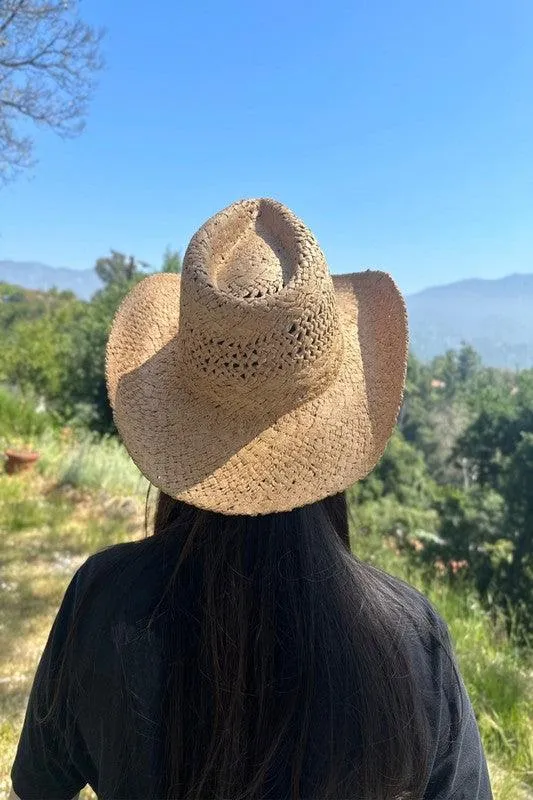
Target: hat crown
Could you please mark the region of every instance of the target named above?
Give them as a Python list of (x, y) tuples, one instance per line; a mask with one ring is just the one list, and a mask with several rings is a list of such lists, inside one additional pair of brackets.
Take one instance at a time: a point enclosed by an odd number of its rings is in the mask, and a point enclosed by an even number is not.
[(332, 282), (323, 253), (311, 232), (291, 211), (273, 199), (239, 201), (208, 220), (191, 240), (184, 258), (180, 300), (180, 330), (184, 363), (196, 390), (223, 404), (236, 404), (244, 414), (248, 409), (257, 415), (257, 404), (261, 402), (267, 415), (277, 414), (319, 394), (334, 380), (342, 361), (343, 343)]

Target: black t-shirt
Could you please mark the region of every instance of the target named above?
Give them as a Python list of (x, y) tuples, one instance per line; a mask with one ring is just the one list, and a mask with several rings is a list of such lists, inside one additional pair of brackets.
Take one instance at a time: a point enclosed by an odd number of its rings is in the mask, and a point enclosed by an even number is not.
[[(101, 800), (154, 798), (160, 775), (160, 745), (161, 689), (164, 679), (158, 642), (147, 629), (146, 620), (161, 594), (162, 569), (156, 562), (143, 564), (143, 542), (116, 545), (91, 557), (77, 571), (67, 589), (37, 669), (11, 774), (14, 791), (23, 800), (69, 800), (88, 783)], [(487, 767), (472, 706), (465, 689), (440, 645), (421, 641), (412, 655), (423, 694), (430, 698), (428, 708), (435, 736), (432, 745), (432, 768), (424, 800), (492, 800)], [(64, 724), (60, 728), (50, 720), (36, 722), (35, 715), (48, 702), (50, 678), (56, 667), (76, 610), (88, 586), (99, 584), (96, 599), (85, 609), (76, 633), (75, 667), (68, 676), (73, 690), (61, 699)], [(424, 597), (424, 605), (445, 639), (448, 635), (446, 625)], [(108, 579), (109, 569), (120, 565), (120, 578)], [(422, 596), (412, 588), (417, 603)], [(133, 704), (133, 719), (126, 711)]]

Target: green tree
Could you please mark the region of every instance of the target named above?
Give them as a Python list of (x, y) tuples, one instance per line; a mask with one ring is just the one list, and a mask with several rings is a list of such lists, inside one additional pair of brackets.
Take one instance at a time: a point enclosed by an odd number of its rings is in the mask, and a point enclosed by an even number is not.
[(399, 427), (406, 439), (422, 453), (426, 461), (431, 477), (439, 483), (450, 483), (461, 485), (463, 479), (461, 463), (454, 458), (454, 450), (457, 440), (467, 427), (471, 419), (472, 413), (465, 398), (462, 385), (459, 378), (461, 358), (476, 360), (475, 354), (463, 349), (458, 355), (452, 351), (436, 359), (430, 365), (425, 365), (412, 356), (409, 358), (405, 398), (399, 422)]
[(105, 377), (105, 350), (108, 336), (116, 310), (133, 285), (142, 279), (142, 275), (136, 274), (130, 282), (112, 282), (94, 295), (90, 303), (85, 304), (70, 338), (70, 350), (64, 365), (64, 393), (65, 403), (72, 409), (83, 409), (87, 423), (101, 432), (110, 432), (114, 430), (112, 412), (108, 401)]
[(163, 256), (163, 262), (161, 272), (166, 272), (181, 273), (182, 269), (182, 260), (180, 252), (177, 250), (173, 250), (167, 247)]
[(0, 353), (0, 374), (5, 382), (21, 390), (24, 395), (36, 394), (42, 395), (49, 401), (60, 402), (64, 385), (64, 369), (71, 352), (71, 333), (82, 312), (84, 304), (76, 299), (53, 304), (39, 316), (33, 317), (22, 316), (11, 325), (5, 337)]
[(508, 538), (512, 546), (511, 557), (506, 565), (504, 578), (502, 582), (502, 596), (516, 612), (519, 627), (526, 627), (533, 632), (533, 490), (533, 433), (523, 433), (517, 446), (510, 458), (504, 482), (504, 495), (507, 512), (506, 528)]
[(497, 490), (502, 490), (509, 459), (515, 451), (524, 432), (533, 432), (533, 407), (521, 408), (517, 402), (511, 410), (505, 408), (499, 412), (492, 410), (482, 411), (457, 442), (455, 453), (456, 457), (463, 457), (468, 460), (470, 467), (478, 482), (482, 485), (490, 486)]
[(406, 545), (414, 539), (430, 537), (434, 534), (437, 524), (437, 516), (432, 507), (436, 487), (429, 474), (422, 454), (411, 444), (405, 440), (401, 433), (396, 430), (380, 462), (372, 473), (353, 487), (350, 492), (351, 504), (354, 510), (354, 519), (357, 531), (368, 536), (380, 536), (387, 535), (395, 537), (398, 542)]
[(405, 396), (398, 423), (399, 429), (406, 440), (415, 446), (420, 448), (426, 436), (429, 421), (430, 375), (428, 367), (410, 353), (408, 363)]
[(465, 385), (474, 380), (482, 369), (482, 363), (481, 358), (472, 346), (463, 343), (459, 352), (457, 362), (457, 376), (461, 384)]
[(393, 434), (382, 458), (370, 475), (359, 484), (359, 500), (364, 501), (370, 499), (377, 499), (384, 495), (393, 495), (399, 502), (411, 507), (415, 506), (427, 508), (433, 503), (434, 485), (430, 477), (422, 454), (411, 444), (406, 440), (398, 430)]
[(76, 416), (97, 430), (110, 431), (114, 429), (111, 411), (108, 403), (105, 379), (105, 348), (113, 317), (119, 304), (131, 287), (144, 276), (137, 272), (131, 280), (112, 281), (95, 295), (91, 302), (80, 301), (70, 293), (49, 292), (45, 293), (29, 293), (22, 298), (14, 292), (8, 295), (16, 300), (0, 304), (0, 325), (5, 306), (20, 307), (13, 320), (4, 330), (3, 345), (0, 349), (0, 379), (19, 390), (26, 396), (43, 396), (49, 406), (61, 419), (68, 420)]
[(60, 291), (53, 289), (46, 292), (31, 290), (0, 282), (0, 330), (3, 336), (9, 336), (10, 330), (15, 323), (23, 319), (34, 320), (54, 310), (63, 306), (76, 299), (73, 293), (69, 291)]
[(496, 589), (503, 562), (507, 559), (508, 550), (505, 540), (505, 506), (503, 497), (492, 489), (475, 485), (469, 492), (452, 486), (440, 487), (434, 506), (439, 518), (438, 534), (440, 538), (429, 543), (422, 555), (424, 560), (433, 562), (438, 559), (447, 566), (450, 575), (453, 575), (453, 563), (462, 563), (465, 567), (467, 575), (471, 578), (482, 598), (487, 599), (490, 591)]
[(457, 351), (453, 350), (449, 350), (444, 355), (436, 357), (431, 364), (432, 379), (438, 381), (442, 382), (443, 386), (439, 389), (440, 397), (450, 400), (454, 397), (458, 390), (460, 385), (459, 358)]
[[(503, 384), (494, 392), (485, 394), (486, 406), (469, 426), (456, 444), (456, 456), (462, 456), (475, 482), (471, 491), (464, 496), (464, 506), (471, 506), (474, 498), (498, 495), (501, 499), (502, 513), (497, 513), (492, 509), (492, 520), (497, 522), (497, 529), (489, 536), (487, 522), (480, 509), (471, 512), (472, 526), (468, 527), (465, 512), (460, 515), (449, 506), (438, 508), (444, 526), (449, 530), (453, 528), (453, 520), (458, 520), (458, 535), (455, 539), (443, 533), (457, 553), (463, 535), (466, 541), (484, 541), (493, 569), (490, 586), (497, 602), (509, 612), (509, 619), (514, 614), (520, 628), (533, 627), (531, 612), (533, 605), (533, 494), (533, 382), (530, 370), (521, 375), (514, 376), (512, 392)], [(487, 590), (487, 571), (482, 569), (479, 563), (473, 563), (479, 591)]]
[(482, 367), (468, 384), (465, 394), (465, 399), (473, 419), (483, 412), (498, 415), (505, 414), (510, 415), (517, 406), (516, 397), (517, 388), (516, 384), (520, 377), (513, 372), (494, 368)]
[(100, 258), (96, 261), (95, 270), (105, 286), (115, 284), (128, 285), (135, 279), (144, 275), (145, 271), (148, 266), (145, 262), (139, 261), (133, 256), (127, 256), (119, 251), (111, 250), (111, 255)]

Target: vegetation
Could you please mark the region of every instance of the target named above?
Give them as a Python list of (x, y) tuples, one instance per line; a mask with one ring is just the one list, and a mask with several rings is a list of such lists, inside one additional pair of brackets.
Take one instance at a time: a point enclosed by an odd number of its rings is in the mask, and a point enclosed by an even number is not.
[(53, 427), (54, 421), (50, 414), (36, 412), (34, 405), (28, 400), (11, 392), (0, 389), (0, 446), (6, 447), (16, 445), (18, 440), (28, 443), (32, 441), (37, 437)]
[[(410, 357), (405, 400), (397, 429), (382, 460), (372, 474), (349, 491), (354, 549), (358, 555), (413, 583), (429, 597), (450, 625), (464, 677), (474, 704), (488, 757), (497, 800), (533, 797), (533, 494), (533, 370), (515, 372), (486, 368), (472, 348), (465, 346), (425, 364)], [(66, 292), (30, 292), (6, 285), (0, 286), (0, 445), (38, 448), (41, 456), (32, 474), (0, 478), (1, 584), (6, 619), (0, 619), (1, 653), (0, 697), (6, 721), (0, 731), (1, 749), (10, 760), (32, 671), (74, 563), (105, 544), (142, 535), (142, 501), (147, 485), (117, 439), (104, 385), (104, 347), (115, 310), (127, 291), (148, 272), (145, 264), (115, 251), (99, 261), (103, 288), (87, 303)], [(167, 249), (161, 269), (180, 272), (179, 253)]]
[(98, 259), (95, 266), (95, 271), (105, 286), (120, 284), (128, 285), (148, 267), (147, 263), (137, 261), (134, 256), (127, 256), (119, 251), (111, 250), (111, 255), (104, 257)]
[[(81, 423), (100, 433), (115, 432), (107, 397), (104, 372), (105, 344), (116, 309), (133, 285), (149, 274), (147, 265), (131, 256), (112, 250), (110, 255), (97, 260), (96, 269), (104, 285), (89, 302), (79, 300), (70, 292), (32, 292), (0, 283), (0, 334), (3, 344), (0, 354), (0, 381), (19, 391), (25, 397), (42, 398), (51, 412), (65, 424)], [(182, 266), (179, 252), (166, 249), (160, 271), (179, 272)]]
[(180, 252), (167, 247), (164, 254), (163, 259), (162, 272), (166, 272), (181, 273), (182, 267), (182, 260)]
[[(513, 625), (516, 635), (527, 637), (533, 632), (533, 540), (530, 534), (533, 527), (533, 506), (529, 487), (533, 478), (533, 370), (512, 373), (483, 368), (475, 352), (465, 345), (459, 353), (449, 353), (426, 366), (411, 360), (408, 391), (400, 425), (400, 433), (423, 457), (428, 474), (420, 473), (419, 484), (424, 490), (415, 504), (417, 508), (429, 507), (437, 513), (436, 524), (429, 528), (426, 546), (418, 549), (418, 558), (425, 564), (447, 569), (453, 576), (463, 569), (486, 609), (500, 608), (505, 611), (509, 628)], [(384, 492), (397, 496), (399, 501), (405, 465), (400, 465), (393, 487)], [(417, 539), (416, 531), (403, 527), (407, 539)], [(376, 471), (378, 477), (388, 465), (386, 458)]]

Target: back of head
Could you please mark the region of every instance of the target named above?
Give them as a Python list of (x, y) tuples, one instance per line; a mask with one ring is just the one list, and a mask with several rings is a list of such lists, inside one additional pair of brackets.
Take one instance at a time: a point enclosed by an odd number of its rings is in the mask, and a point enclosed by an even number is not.
[(408, 638), (427, 623), (420, 605), (392, 579), (353, 557), (349, 550), (346, 498), (344, 493), (293, 511), (257, 517), (229, 517), (195, 508), (160, 494), (154, 539), (164, 540), (173, 553), (166, 591), (158, 611), (168, 678), (164, 707), (164, 796), (170, 798), (270, 798), (300, 798), (380, 800), (420, 796), (427, 777), (428, 746), (431, 738), (409, 657)]

